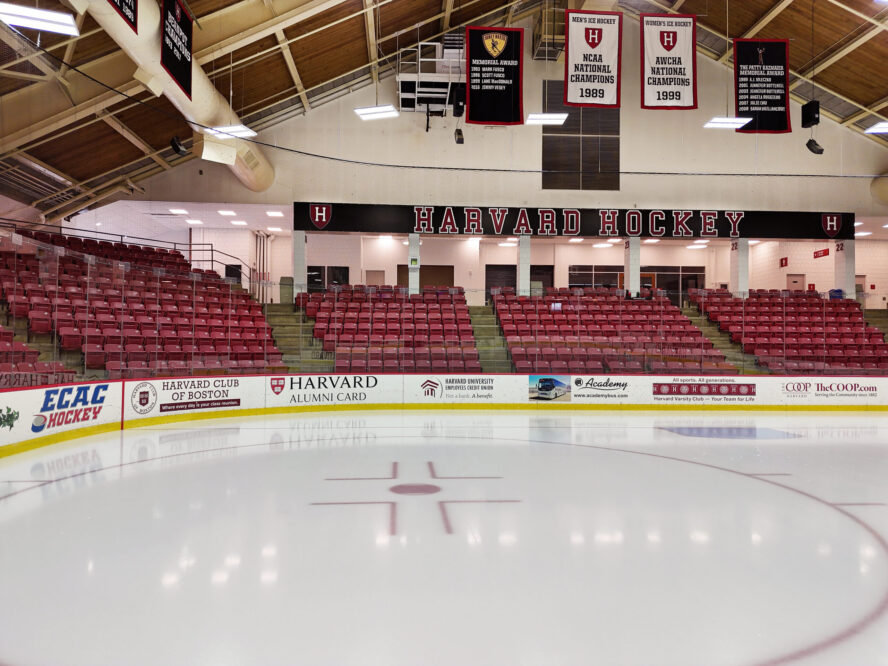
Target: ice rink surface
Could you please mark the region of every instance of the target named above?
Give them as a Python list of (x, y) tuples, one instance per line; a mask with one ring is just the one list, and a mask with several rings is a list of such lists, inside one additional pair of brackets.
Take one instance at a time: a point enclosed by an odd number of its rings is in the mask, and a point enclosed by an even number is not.
[(5, 666), (191, 665), (388, 666), (885, 666), (888, 654), (888, 415), (861, 413), (710, 413), (531, 411), (350, 412), (209, 421), (139, 429), (65, 443), (0, 460), (0, 665)]

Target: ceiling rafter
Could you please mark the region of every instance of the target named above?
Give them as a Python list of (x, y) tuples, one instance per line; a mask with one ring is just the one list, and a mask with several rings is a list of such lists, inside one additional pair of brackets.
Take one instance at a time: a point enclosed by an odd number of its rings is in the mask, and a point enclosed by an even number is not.
[[(38, 57), (44, 55), (42, 52), (36, 51), (17, 58), (1, 65), (0, 66), (0, 72), (4, 72), (13, 67), (29, 62), (33, 59)], [(101, 28), (96, 28), (79, 35), (79, 36), (64, 40), (59, 43), (54, 45), (50, 51), (64, 47), (68, 47), (69, 45), (77, 42), (80, 40), (102, 32)]]
[(842, 124), (846, 126), (853, 124), (865, 117), (872, 114), (877, 114), (888, 106), (888, 95), (880, 100), (870, 105), (867, 109), (862, 109), (856, 112), (842, 121)]
[[(793, 0), (782, 0), (760, 17), (740, 38), (747, 39), (752, 38), (784, 11), (788, 7), (795, 1)], [(728, 49), (717, 61), (723, 63), (731, 56), (731, 49)]]
[(443, 0), (442, 10), (444, 15), (441, 20), (441, 30), (448, 31), (451, 27), (451, 17), (453, 9), (454, 0)]
[(275, 36), (281, 48), (281, 53), (284, 59), (305, 111), (310, 110), (311, 106), (302, 81), (284, 33), (281, 29), (275, 32)]
[(850, 13), (863, 20), (872, 24), (881, 31), (882, 30), (888, 30), (884, 21), (881, 21), (870, 16), (851, 7), (841, 0), (828, 0), (826, 1)]
[(105, 110), (98, 114), (101, 120), (150, 158), (160, 166), (165, 169), (171, 169), (170, 165), (158, 155), (157, 155), (152, 147), (122, 121), (114, 115)]
[(373, 12), (374, 8), (374, 4), (373, 0), (363, 0), (365, 27), (368, 57), (368, 60), (371, 64), (371, 75), (374, 82), (378, 82), (378, 65), (375, 61), (378, 55), (376, 35), (377, 33), (376, 18)]

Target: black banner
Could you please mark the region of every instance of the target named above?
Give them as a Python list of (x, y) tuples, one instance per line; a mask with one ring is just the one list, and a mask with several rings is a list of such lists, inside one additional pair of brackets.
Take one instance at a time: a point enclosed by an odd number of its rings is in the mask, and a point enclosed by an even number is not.
[(448, 235), (534, 236), (545, 237), (632, 237), (673, 239), (708, 238), (797, 239), (854, 239), (854, 213), (842, 213), (716, 210), (535, 208), (324, 203), (294, 202), (294, 230), (310, 231), (400, 234), (417, 233)]
[(466, 31), (466, 65), (467, 77), (466, 100), (466, 123), (490, 125), (510, 125), (523, 124), (523, 28), (494, 28), (467, 26)]
[(111, 5), (123, 19), (133, 30), (138, 35), (137, 21), (138, 13), (138, 2), (135, 0), (108, 0)]
[(748, 133), (791, 133), (789, 82), (788, 40), (734, 39), (735, 95), (735, 116), (744, 118), (751, 117), (752, 121), (736, 132)]
[(192, 48), (192, 21), (185, 8), (179, 0), (163, 0), (161, 60), (161, 65), (191, 100)]

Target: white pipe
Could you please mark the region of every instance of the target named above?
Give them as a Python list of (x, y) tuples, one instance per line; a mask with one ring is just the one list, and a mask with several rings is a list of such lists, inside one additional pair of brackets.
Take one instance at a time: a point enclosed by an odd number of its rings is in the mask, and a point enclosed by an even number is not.
[[(188, 121), (207, 127), (229, 126), (243, 124), (225, 98), (218, 92), (200, 65), (192, 58), (192, 94), (190, 100), (160, 64), (160, 48), (162, 37), (161, 9), (154, 0), (138, 0), (138, 35), (133, 32), (108, 0), (74, 0), (72, 4), (78, 12), (88, 11), (99, 25), (133, 61), (138, 67), (150, 76), (152, 85), (146, 86), (156, 92), (160, 89)], [(259, 147), (239, 139), (231, 139), (237, 150), (236, 162), (229, 167), (243, 184), (253, 191), (260, 192), (269, 188), (274, 182), (274, 169)]]

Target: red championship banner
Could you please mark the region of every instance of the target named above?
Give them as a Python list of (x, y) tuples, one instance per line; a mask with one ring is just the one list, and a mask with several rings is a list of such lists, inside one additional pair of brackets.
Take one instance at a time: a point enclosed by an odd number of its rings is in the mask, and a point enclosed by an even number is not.
[(746, 126), (735, 131), (747, 133), (791, 133), (790, 109), (788, 40), (752, 39), (734, 39), (735, 111), (737, 117), (753, 118)]
[(467, 80), (466, 103), (466, 123), (493, 125), (510, 125), (523, 124), (523, 28), (513, 28), (467, 26), (466, 31), (466, 61)]
[(641, 107), (645, 109), (671, 109), (684, 110), (697, 108), (696, 31), (696, 17), (692, 15), (664, 14), (640, 14), (641, 38), (641, 86), (642, 92)]
[(565, 70), (564, 101), (565, 105), (607, 108), (619, 108), (621, 88), (622, 13), (569, 10), (565, 12)]

